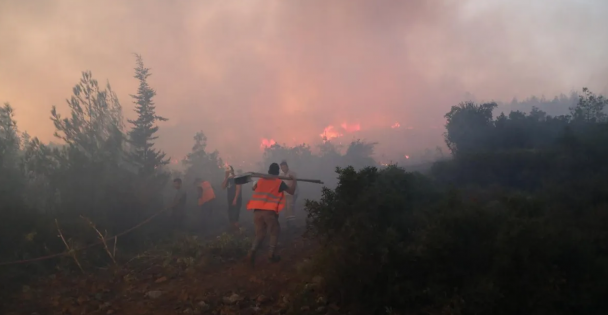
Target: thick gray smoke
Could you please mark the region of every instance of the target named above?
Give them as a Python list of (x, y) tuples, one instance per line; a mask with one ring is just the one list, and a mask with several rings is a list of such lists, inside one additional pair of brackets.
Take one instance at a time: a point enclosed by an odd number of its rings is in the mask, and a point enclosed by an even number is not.
[[(0, 2), (0, 100), (12, 102), (21, 128), (44, 140), (51, 140), (53, 127), (48, 118), (51, 104), (57, 104), (61, 110), (82, 70), (90, 69), (99, 81), (108, 79), (121, 98), (127, 117), (132, 117), (129, 94), (135, 92), (137, 83), (132, 77), (133, 51), (142, 54), (147, 65), (153, 69), (151, 84), (158, 90), (157, 105), (159, 114), (171, 119), (161, 126), (159, 146), (175, 157), (182, 157), (190, 149), (192, 134), (201, 129), (207, 134), (210, 149), (217, 149), (231, 163), (259, 158), (262, 139), (290, 144), (319, 142), (321, 133), (329, 126), (341, 133), (345, 144), (355, 136), (380, 141), (379, 149), (389, 153), (420, 150), (440, 144), (444, 113), (468, 92), (481, 99), (507, 100), (542, 94), (550, 96), (586, 86), (603, 91), (608, 73), (605, 58), (608, 52), (606, 14), (608, 5), (607, 1), (483, 1), (479, 0), (407, 1), (288, 1), (266, 0), (234, 1), (88, 1), (60, 0), (52, 2), (5, 0)], [(394, 124), (399, 124), (401, 133), (391, 136)], [(359, 125), (360, 131), (351, 131), (353, 125)]]

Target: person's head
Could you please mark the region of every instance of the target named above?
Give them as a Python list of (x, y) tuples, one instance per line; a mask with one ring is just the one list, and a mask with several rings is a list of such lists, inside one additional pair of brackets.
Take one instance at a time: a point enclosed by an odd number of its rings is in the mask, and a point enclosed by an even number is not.
[(275, 163), (271, 163), (268, 170), (268, 174), (273, 175), (279, 176), (280, 170), (279, 164)]
[(280, 167), (283, 172), (286, 173), (289, 171), (289, 167), (286, 161), (282, 161), (280, 164)]
[(175, 178), (173, 181), (173, 185), (175, 189), (180, 189), (182, 185), (182, 180), (179, 178)]

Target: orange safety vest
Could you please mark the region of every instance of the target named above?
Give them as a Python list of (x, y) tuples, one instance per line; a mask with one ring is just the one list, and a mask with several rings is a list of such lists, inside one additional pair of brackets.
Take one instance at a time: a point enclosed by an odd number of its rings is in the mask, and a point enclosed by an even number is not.
[(279, 191), (282, 181), (279, 179), (270, 179), (260, 178), (257, 183), (257, 187), (253, 193), (252, 197), (247, 204), (247, 210), (267, 210), (279, 212), (283, 210), (285, 203), (284, 193)]
[(202, 205), (214, 199), (215, 199), (215, 194), (213, 189), (211, 185), (208, 181), (203, 181), (200, 185), (203, 191), (202, 195), (198, 200), (198, 205)]

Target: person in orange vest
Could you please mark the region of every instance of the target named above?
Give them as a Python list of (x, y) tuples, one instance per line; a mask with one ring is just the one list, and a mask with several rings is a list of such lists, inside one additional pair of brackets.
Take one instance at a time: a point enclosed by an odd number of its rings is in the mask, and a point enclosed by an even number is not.
[(216, 196), (210, 182), (197, 178), (195, 182), (198, 194), (198, 205), (200, 208), (204, 221), (206, 222), (205, 225), (210, 226), (213, 210), (213, 202)]
[[(268, 230), (270, 237), (268, 259), (271, 263), (280, 261), (280, 257), (275, 253), (280, 231), (280, 227), (278, 219), (279, 212), (283, 210), (285, 206), (285, 199), (284, 194), (285, 192), (293, 194), (297, 186), (294, 175), (290, 175), (291, 181), (291, 186), (279, 179), (270, 179), (260, 178), (252, 187), (254, 191), (252, 196), (247, 205), (247, 210), (254, 212), (255, 237), (252, 247), (247, 256), (246, 260), (252, 267), (255, 263), (256, 252), (264, 239)], [(273, 175), (279, 175), (280, 171), (280, 166), (276, 163), (272, 163), (269, 167), (268, 174)]]

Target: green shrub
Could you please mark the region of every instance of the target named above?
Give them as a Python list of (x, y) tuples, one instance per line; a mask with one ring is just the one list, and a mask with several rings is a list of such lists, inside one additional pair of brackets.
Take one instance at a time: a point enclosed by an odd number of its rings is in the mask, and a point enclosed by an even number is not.
[(587, 210), (574, 221), (567, 214), (569, 209), (558, 209), (555, 204), (523, 194), (504, 194), (488, 202), (466, 199), (456, 190), (438, 191), (431, 181), (418, 174), (407, 173), (395, 166), (381, 171), (371, 168), (356, 172), (353, 168), (339, 169), (339, 184), (335, 190), (325, 189), (321, 201), (307, 201), (309, 231), (326, 245), (316, 258), (314, 272), (325, 277), (327, 294), (362, 314), (384, 314), (387, 306), (396, 312), (417, 313), (476, 314), (596, 314), (602, 310), (603, 300), (601, 293), (608, 289), (606, 240), (607, 221), (598, 209)]

